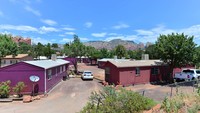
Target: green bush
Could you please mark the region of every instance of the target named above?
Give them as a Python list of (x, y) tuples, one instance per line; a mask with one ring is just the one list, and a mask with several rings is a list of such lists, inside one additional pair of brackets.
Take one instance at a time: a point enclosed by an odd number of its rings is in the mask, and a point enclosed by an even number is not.
[(3, 82), (1, 82), (0, 85), (0, 98), (8, 98), (10, 93), (10, 87), (11, 81), (7, 80), (9, 81)]
[(85, 106), (81, 112), (82, 113), (136, 113), (140, 112), (144, 110), (148, 110), (157, 104), (151, 99), (147, 98), (143, 96), (138, 93), (128, 90), (126, 90), (122, 88), (119, 90), (115, 90), (114, 88), (110, 87), (106, 87), (102, 90), (104, 91), (97, 92), (93, 92), (89, 99), (91, 99), (90, 100), (86, 106)]
[(167, 113), (197, 113), (200, 108), (200, 96), (199, 96), (195, 94), (187, 94), (181, 93), (177, 95), (172, 98), (165, 98), (163, 102), (162, 101), (161, 109), (165, 111)]
[(24, 83), (25, 82), (18, 82), (14, 88), (13, 86), (13, 92), (17, 93), (20, 98), (22, 96), (21, 91), (24, 91), (22, 90), (26, 87)]
[(200, 87), (198, 87), (197, 93), (200, 97)]
[(188, 113), (198, 113), (200, 109), (200, 105), (196, 104), (192, 106), (192, 107), (187, 109)]
[(184, 104), (184, 99), (182, 99), (186, 96), (184, 94), (180, 93), (180, 94), (171, 99), (167, 98), (166, 97), (162, 103), (161, 108), (168, 113), (173, 113), (171, 112), (175, 113), (178, 113), (178, 111)]

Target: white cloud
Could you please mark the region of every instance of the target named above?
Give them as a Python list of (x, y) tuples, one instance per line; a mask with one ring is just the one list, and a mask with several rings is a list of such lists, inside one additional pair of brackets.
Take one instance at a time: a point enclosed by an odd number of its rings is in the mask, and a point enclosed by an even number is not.
[(107, 35), (114, 36), (115, 36), (120, 34), (114, 33), (110, 33)]
[(17, 26), (13, 25), (0, 25), (0, 29), (3, 30), (11, 30), (24, 31), (30, 31), (37, 32), (38, 31), (37, 28), (30, 26), (21, 25)]
[(58, 32), (59, 30), (53, 27), (49, 27), (43, 26), (39, 28), (39, 30), (40, 28), (39, 33), (43, 34), (49, 32)]
[(65, 27), (61, 29), (64, 29), (62, 30), (73, 31), (77, 29), (69, 27)]
[(25, 6), (25, 10), (32, 13), (37, 16), (41, 16), (41, 13), (37, 10), (34, 9), (29, 6)]
[(108, 34), (104, 32), (100, 33), (92, 33), (91, 35), (95, 37), (104, 37)]
[(39, 42), (43, 44), (52, 43), (49, 39), (46, 39), (38, 37), (36, 38), (31, 38), (33, 43), (37, 44)]
[(64, 43), (68, 42), (72, 42), (73, 40), (74, 39), (64, 38), (59, 42), (64, 42)]
[[(11, 32), (5, 31), (1, 32), (0, 33), (3, 34), (11, 34)], [(13, 35), (13, 34), (12, 33), (12, 35)]]
[(49, 19), (43, 19), (40, 21), (48, 25), (52, 26), (57, 24), (57, 22)]
[(89, 39), (84, 37), (80, 37), (80, 40), (83, 41), (88, 41)]
[(152, 35), (155, 34), (151, 31), (148, 31), (140, 29), (139, 30), (135, 30), (138, 34), (139, 35)]
[(1, 10), (0, 12), (0, 17), (3, 17), (4, 15), (4, 14)]
[(117, 30), (120, 29), (129, 28), (130, 26), (126, 24), (122, 23), (119, 24), (112, 27), (112, 28)]
[(66, 35), (74, 35), (76, 33), (72, 32), (65, 32)]
[(0, 25), (0, 30), (14, 30), (18, 31), (31, 32), (36, 32), (42, 34), (44, 34), (50, 32), (57, 32), (60, 30), (58, 29), (53, 27), (49, 27), (43, 26), (39, 28), (32, 27), (32, 26), (21, 25), (15, 26), (17, 25)]
[(106, 41), (111, 41), (109, 40), (117, 39), (128, 40), (132, 41), (138, 38), (137, 37), (136, 35), (120, 35), (118, 36), (113, 36), (106, 38)]
[(86, 28), (91, 28), (93, 24), (92, 22), (87, 22), (84, 24)]
[(155, 42), (159, 36), (160, 34), (165, 35), (173, 33), (184, 33), (185, 35), (194, 36), (194, 41), (199, 44), (200, 44), (200, 25), (194, 25), (187, 28), (177, 29), (171, 29), (167, 28), (163, 25), (158, 25), (160, 26), (157, 26), (151, 29), (147, 30), (141, 29), (137, 30), (133, 30), (136, 32), (135, 37), (136, 35), (136, 40), (140, 41), (141, 42)]
[(57, 36), (64, 37), (66, 35), (60, 34)]

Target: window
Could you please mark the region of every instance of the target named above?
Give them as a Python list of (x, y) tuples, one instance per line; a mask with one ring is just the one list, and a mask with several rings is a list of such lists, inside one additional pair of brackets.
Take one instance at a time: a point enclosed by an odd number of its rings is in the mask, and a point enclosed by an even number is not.
[(110, 68), (109, 67), (105, 67), (105, 80), (108, 81), (109, 81), (110, 77)]
[(62, 73), (62, 66), (60, 66), (60, 73)]
[(55, 73), (56, 75), (56, 77), (58, 72), (57, 67), (55, 71), (57, 71)]
[(200, 70), (196, 70), (196, 73), (199, 74), (200, 74)]
[(13, 63), (11, 59), (10, 62), (11, 65)]
[[(194, 74), (194, 71), (192, 70), (183, 70), (184, 73), (190, 73)], [(196, 72), (197, 72), (197, 71), (196, 70)]]
[(50, 69), (48, 70), (48, 74), (47, 78), (50, 79), (52, 78), (52, 70)]
[(139, 76), (140, 74), (140, 68), (138, 67), (136, 67), (135, 72), (136, 76)]
[(105, 74), (110, 74), (110, 68), (106, 67), (105, 70)]
[(66, 70), (65, 65), (63, 67), (63, 72)]
[(159, 73), (159, 69), (157, 67), (153, 67), (152, 69), (151, 67), (151, 74), (154, 75), (158, 75)]

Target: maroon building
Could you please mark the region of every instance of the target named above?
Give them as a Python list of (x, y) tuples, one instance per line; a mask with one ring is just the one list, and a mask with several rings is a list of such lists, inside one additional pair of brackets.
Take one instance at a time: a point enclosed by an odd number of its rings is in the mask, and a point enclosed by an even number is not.
[(103, 70), (105, 63), (106, 65), (107, 61), (130, 61), (130, 59), (122, 59), (108, 58), (105, 58), (97, 60), (98, 64), (98, 68), (102, 68)]
[[(104, 65), (105, 73), (105, 81), (106, 81), (111, 84), (131, 85), (138, 84), (148, 83), (152, 82), (163, 81), (169, 80), (169, 66), (165, 65), (159, 60), (145, 60), (127, 61), (120, 61), (110, 60)], [(176, 68), (173, 73), (180, 72), (181, 68)], [(193, 67), (187, 67), (190, 68), (195, 68)]]

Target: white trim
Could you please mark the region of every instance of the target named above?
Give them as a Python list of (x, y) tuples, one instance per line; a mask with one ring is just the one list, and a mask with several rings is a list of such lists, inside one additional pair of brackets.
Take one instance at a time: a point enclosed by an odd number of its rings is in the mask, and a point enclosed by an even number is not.
[(45, 83), (44, 89), (45, 87), (45, 95), (46, 93), (46, 68), (45, 70), (45, 74), (44, 72), (45, 80), (44, 84)]

